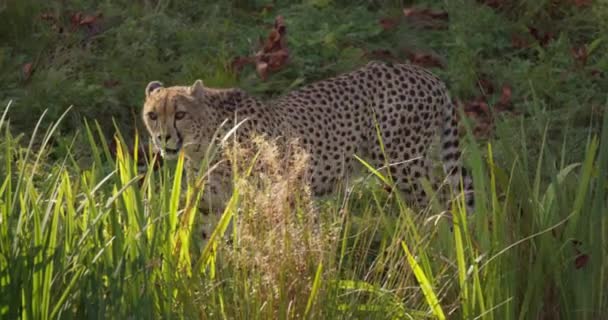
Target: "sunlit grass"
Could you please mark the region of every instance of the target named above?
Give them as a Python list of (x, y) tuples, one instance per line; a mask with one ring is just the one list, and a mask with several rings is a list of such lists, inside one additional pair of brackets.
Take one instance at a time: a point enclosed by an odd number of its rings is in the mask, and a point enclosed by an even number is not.
[[(606, 311), (607, 229), (608, 116), (604, 116), (601, 138), (591, 134), (580, 162), (549, 168), (544, 159), (553, 157), (547, 147), (535, 166), (540, 173), (528, 178), (524, 153), (515, 153), (498, 164), (492, 155), (501, 144), (488, 144), (485, 151), (472, 147), (470, 161), (476, 184), (477, 208), (474, 216), (464, 214), (462, 204), (454, 206), (452, 223), (415, 214), (395, 195), (364, 181), (351, 186), (345, 194), (323, 201), (311, 200), (293, 178), (299, 169), (287, 166), (263, 143), (256, 156), (241, 158), (241, 175), (235, 179), (235, 189), (215, 231), (205, 246), (196, 230), (205, 217), (196, 211), (197, 198), (204, 189), (182, 184), (183, 158), (154, 172), (152, 166), (142, 174), (118, 134), (116, 158), (112, 157), (98, 130), (85, 126), (93, 161), (85, 167), (70, 160), (70, 155), (52, 161), (45, 156), (54, 125), (43, 136), (43, 144), (31, 143), (25, 150), (9, 132), (5, 110), (0, 126), (3, 133), (0, 176), (0, 312), (3, 318), (159, 317), (248, 319), (257, 318), (401, 318), (524, 319), (562, 316), (566, 318), (595, 319)], [(273, 175), (258, 176), (257, 165), (272, 169)]]

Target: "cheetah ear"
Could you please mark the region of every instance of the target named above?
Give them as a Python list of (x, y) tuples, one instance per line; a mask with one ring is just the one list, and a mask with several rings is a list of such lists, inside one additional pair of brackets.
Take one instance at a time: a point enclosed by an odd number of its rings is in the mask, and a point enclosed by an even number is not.
[(205, 88), (202, 80), (198, 79), (200, 80), (196, 80), (193, 85), (189, 88), (189, 91), (190, 95), (195, 96), (201, 96), (204, 94)]
[(146, 97), (148, 97), (156, 90), (163, 87), (163, 85), (161, 82), (157, 81), (151, 81), (146, 87), (145, 91)]

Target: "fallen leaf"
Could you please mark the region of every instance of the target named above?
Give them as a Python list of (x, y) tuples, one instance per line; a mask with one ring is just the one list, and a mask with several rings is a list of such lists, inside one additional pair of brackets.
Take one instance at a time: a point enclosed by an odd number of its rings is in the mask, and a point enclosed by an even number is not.
[(256, 70), (259, 76), (264, 80), (266, 80), (268, 76), (268, 64), (265, 62), (261, 61), (256, 63)]
[(507, 4), (505, 3), (510, 1), (508, 0), (478, 0), (478, 2), (479, 2), (494, 9), (500, 9), (504, 6)]
[(429, 9), (424, 9), (409, 7), (411, 8), (407, 8), (403, 9), (403, 12), (406, 17), (422, 17), (430, 19), (447, 20), (448, 20), (448, 13), (445, 11), (437, 11)]
[(48, 12), (44, 12), (39, 15), (39, 18), (46, 21), (56, 21), (57, 19), (56, 15), (54, 13)]
[(591, 5), (592, 4), (592, 0), (574, 0), (572, 1), (574, 5), (580, 8), (585, 7), (587, 7)]
[(258, 75), (265, 80), (268, 76), (270, 72), (274, 72), (283, 68), (289, 62), (289, 51), (287, 47), (286, 32), (287, 31), (284, 20), (282, 16), (276, 16), (273, 28), (269, 33), (268, 37), (260, 43), (261, 48), (255, 55), (247, 57), (237, 57), (232, 60), (231, 67), (235, 72), (240, 72), (244, 67), (246, 65), (251, 63), (255, 65)]
[(270, 53), (266, 55), (266, 59), (268, 66), (268, 70), (272, 72), (280, 70), (287, 62), (289, 57), (289, 52), (285, 49), (281, 49), (277, 51)]
[(503, 111), (510, 110), (512, 106), (512, 90), (511, 86), (507, 85), (503, 85), (500, 99), (495, 108), (498, 111)]
[(80, 25), (80, 21), (82, 20), (83, 13), (81, 12), (74, 12), (70, 17), (70, 22), (72, 29), (73, 30), (78, 29), (76, 28)]
[(263, 48), (261, 52), (264, 53), (268, 53), (276, 50), (281, 48), (281, 35), (276, 29), (272, 29), (270, 33), (267, 40), (264, 44)]
[[(463, 110), (466, 115), (472, 120), (474, 125), (473, 129), (473, 133), (475, 137), (481, 138), (485, 138), (490, 137), (494, 129), (494, 123), (492, 115), (489, 106), (484, 97), (478, 97), (463, 104), (459, 99), (456, 100), (458, 104)], [(465, 131), (464, 128), (461, 131), (463, 135)]]
[(261, 52), (264, 53), (268, 53), (282, 49), (286, 46), (286, 38), (285, 40), (286, 33), (286, 29), (283, 17), (278, 15), (275, 19), (274, 26), (269, 35), (265, 43)]
[(101, 14), (97, 15), (86, 15), (79, 21), (79, 25), (91, 25), (97, 23), (97, 21), (100, 17), (101, 19)]
[(413, 24), (423, 28), (432, 29), (447, 29), (448, 25), (444, 22), (448, 19), (448, 13), (445, 11), (439, 11), (428, 9), (423, 9), (410, 7), (403, 9), (404, 16), (408, 18)]
[(70, 21), (73, 27), (96, 24), (98, 20), (102, 18), (102, 13), (97, 13), (93, 15), (91, 14), (85, 14), (81, 12), (74, 12), (70, 17)]
[(254, 59), (251, 57), (247, 57), (237, 56), (231, 61), (230, 66), (231, 70), (232, 70), (237, 73), (242, 71), (244, 67), (248, 64), (254, 63)]
[(487, 102), (481, 97), (479, 97), (465, 104), (464, 109), (465, 113), (472, 116), (483, 117), (489, 116), (491, 114)]
[(591, 69), (590, 72), (591, 76), (595, 78), (603, 78), (605, 73), (597, 69)]
[(542, 32), (536, 28), (534, 27), (528, 27), (528, 29), (530, 33), (539, 43), (542, 47), (547, 47), (548, 43), (554, 40), (555, 36), (552, 32), (548, 31), (546, 32)]
[(428, 68), (435, 67), (440, 68), (444, 68), (444, 64), (441, 60), (440, 57), (434, 54), (430, 53), (415, 52), (413, 51), (405, 50), (405, 53), (410, 63), (418, 65), (424, 67)]
[(399, 19), (395, 18), (381, 18), (379, 21), (380, 26), (381, 24), (382, 29), (386, 31), (391, 30), (395, 28), (399, 25)]
[(511, 46), (514, 48), (518, 49), (522, 49), (529, 48), (530, 46), (530, 44), (528, 40), (522, 36), (517, 34), (515, 34), (511, 36)]
[(101, 27), (100, 22), (103, 16), (101, 12), (94, 14), (85, 14), (81, 12), (74, 12), (70, 17), (70, 31), (85, 30), (86, 38), (90, 38), (101, 32)]
[(113, 88), (117, 86), (117, 85), (121, 83), (117, 80), (109, 79), (110, 80), (106, 80), (103, 82), (103, 86), (107, 88)]
[(275, 19), (275, 29), (278, 30), (281, 35), (284, 35), (286, 31), (286, 27), (285, 25), (284, 18), (281, 16), (277, 16)]
[(63, 33), (64, 29), (64, 28), (61, 24), (60, 20), (54, 13), (50, 12), (47, 12), (40, 14), (39, 18), (44, 21), (45, 21), (50, 25), (52, 30), (57, 32), (58, 33)]
[(366, 59), (372, 60), (376, 59), (381, 60), (397, 62), (401, 62), (390, 50), (384, 49), (373, 49), (375, 50), (367, 51), (363, 54)]
[(23, 65), (21, 69), (23, 78), (26, 82), (30, 78), (33, 72), (33, 63), (29, 62)]
[(477, 137), (481, 138), (485, 138), (490, 137), (494, 129), (492, 122), (486, 121), (481, 121), (479, 122), (478, 122), (473, 131), (473, 134)]
[(480, 75), (478, 82), (478, 86), (480, 90), (482, 95), (485, 96), (491, 95), (493, 94), (495, 90), (494, 85), (488, 77), (484, 75), (482, 75), (481, 77)]
[(585, 45), (581, 46), (575, 47), (571, 49), (571, 53), (575, 61), (578, 66), (582, 66), (586, 65), (588, 54), (586, 47)]
[(575, 259), (574, 264), (575, 262), (575, 267), (576, 269), (580, 269), (584, 267), (588, 264), (590, 258), (589, 255), (585, 254), (579, 253)]

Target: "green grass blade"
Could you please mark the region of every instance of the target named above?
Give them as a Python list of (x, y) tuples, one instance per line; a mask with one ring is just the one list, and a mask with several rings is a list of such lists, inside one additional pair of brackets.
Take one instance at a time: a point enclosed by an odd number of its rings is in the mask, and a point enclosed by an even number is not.
[(304, 315), (304, 318), (309, 318), (310, 312), (315, 301), (317, 297), (321, 283), (322, 274), (323, 270), (323, 264), (324, 263), (320, 262), (317, 268), (313, 282), (313, 284), (307, 303)]
[(436, 295), (433, 289), (432, 285), (429, 281), (424, 272), (414, 257), (410, 252), (405, 242), (401, 242), (402, 247), (407, 257), (408, 263), (412, 269), (419, 283), (424, 295), (428, 305), (432, 312), (437, 318), (441, 320), (445, 320), (446, 318)]

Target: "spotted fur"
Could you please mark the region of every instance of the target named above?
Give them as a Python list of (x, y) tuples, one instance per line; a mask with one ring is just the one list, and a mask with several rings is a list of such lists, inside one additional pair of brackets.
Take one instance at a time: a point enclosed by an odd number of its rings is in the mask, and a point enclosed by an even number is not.
[[(430, 146), (438, 135), (440, 155), (447, 179), (453, 190), (460, 190), (463, 182), (467, 205), (470, 211), (473, 205), (472, 184), (470, 177), (462, 167), (456, 110), (442, 81), (426, 70), (416, 66), (372, 62), (358, 70), (303, 87), (275, 100), (263, 102), (239, 89), (214, 89), (205, 87), (200, 80), (190, 87), (163, 87), (159, 82), (151, 82), (146, 89), (146, 100), (143, 111), (144, 121), (154, 141), (166, 157), (172, 157), (182, 148), (191, 167), (197, 167), (220, 124), (227, 120), (232, 123), (247, 119), (237, 131), (239, 140), (246, 140), (257, 134), (263, 134), (269, 137), (297, 138), (311, 155), (308, 184), (316, 195), (330, 192), (353, 171), (356, 163), (355, 155), (361, 156), (377, 168), (386, 167), (409, 203), (421, 207), (426, 205), (427, 198), (421, 184), (421, 177), (436, 183), (441, 180), (432, 176)], [(218, 199), (215, 206), (220, 206), (230, 193), (229, 184), (221, 181), (212, 185), (208, 197)], [(220, 180), (230, 180), (227, 168), (219, 171)]]

